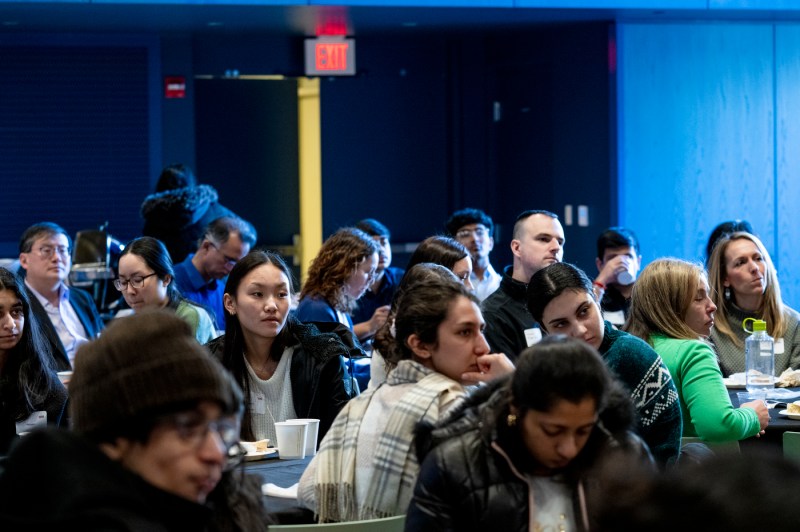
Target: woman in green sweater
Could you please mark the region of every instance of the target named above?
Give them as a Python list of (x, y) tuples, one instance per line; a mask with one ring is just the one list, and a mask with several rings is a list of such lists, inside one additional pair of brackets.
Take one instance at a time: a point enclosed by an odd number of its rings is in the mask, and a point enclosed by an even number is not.
[(547, 334), (562, 334), (579, 339), (597, 349), (606, 364), (629, 392), (637, 413), (637, 432), (648, 445), (657, 461), (663, 466), (673, 463), (679, 455), (682, 427), (676, 387), (666, 367), (653, 349), (643, 341), (617, 329), (604, 320), (592, 286), (592, 282), (582, 270), (567, 263), (555, 263), (535, 273), (527, 286), (527, 306), (531, 315)]
[(633, 291), (629, 320), (626, 325), (628, 332), (650, 343), (669, 369), (678, 390), (683, 418), (683, 436), (698, 436), (708, 442), (734, 441), (760, 435), (769, 422), (769, 415), (765, 403), (760, 400), (745, 403), (739, 408), (733, 408), (718, 365), (716, 355), (706, 339), (713, 325), (716, 307), (711, 299), (705, 270), (699, 265), (678, 259), (667, 258), (654, 261), (642, 271)]

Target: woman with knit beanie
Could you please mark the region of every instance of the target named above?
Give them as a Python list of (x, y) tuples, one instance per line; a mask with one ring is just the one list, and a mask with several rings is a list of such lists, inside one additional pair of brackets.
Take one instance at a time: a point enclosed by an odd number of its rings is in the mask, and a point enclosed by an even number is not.
[(257, 484), (234, 473), (243, 453), (237, 442), (243, 394), (221, 365), (196, 342), (186, 322), (166, 311), (155, 311), (114, 320), (99, 339), (82, 345), (77, 352), (70, 388), (70, 408), (73, 431), (54, 429), (35, 431), (24, 437), (11, 453), (0, 481), (0, 527), (4, 530), (144, 530), (163, 531), (266, 530), (267, 519)]

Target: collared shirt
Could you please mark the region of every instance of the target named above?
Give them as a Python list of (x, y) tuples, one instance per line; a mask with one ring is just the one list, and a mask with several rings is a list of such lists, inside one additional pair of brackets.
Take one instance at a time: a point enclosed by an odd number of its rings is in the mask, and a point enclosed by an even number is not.
[(212, 313), (217, 329), (225, 330), (225, 315), (223, 305), (223, 297), (226, 278), (206, 281), (192, 262), (193, 253), (180, 263), (174, 266), (175, 280), (178, 289), (185, 298), (204, 307)]
[(26, 285), (42, 305), (55, 329), (70, 361), (73, 365), (76, 350), (81, 344), (88, 341), (88, 335), (76, 312), (69, 301), (69, 288), (62, 283), (59, 289), (59, 304), (55, 307), (42, 295), (31, 286), (26, 280)]
[(474, 288), (474, 292), (476, 296), (481, 302), (498, 289), (502, 280), (502, 276), (495, 271), (490, 262), (481, 281), (474, 270), (473, 270), (470, 276), (470, 280)]

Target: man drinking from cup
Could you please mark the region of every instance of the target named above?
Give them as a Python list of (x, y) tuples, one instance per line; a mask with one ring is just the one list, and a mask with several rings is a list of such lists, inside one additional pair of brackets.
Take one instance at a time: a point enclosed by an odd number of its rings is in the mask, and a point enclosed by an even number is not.
[(599, 273), (593, 282), (594, 290), (597, 297), (601, 304), (604, 319), (617, 327), (621, 327), (627, 318), (633, 286), (641, 266), (641, 258), (638, 240), (632, 231), (623, 227), (612, 227), (607, 229), (598, 237), (596, 265)]

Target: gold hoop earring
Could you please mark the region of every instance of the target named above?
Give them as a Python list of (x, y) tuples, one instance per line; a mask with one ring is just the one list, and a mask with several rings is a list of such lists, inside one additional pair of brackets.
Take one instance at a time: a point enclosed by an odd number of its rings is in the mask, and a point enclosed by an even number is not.
[(507, 421), (507, 426), (512, 427), (516, 426), (517, 420), (517, 416), (514, 414), (508, 414), (507, 416), (506, 423)]

